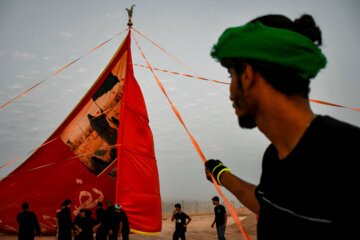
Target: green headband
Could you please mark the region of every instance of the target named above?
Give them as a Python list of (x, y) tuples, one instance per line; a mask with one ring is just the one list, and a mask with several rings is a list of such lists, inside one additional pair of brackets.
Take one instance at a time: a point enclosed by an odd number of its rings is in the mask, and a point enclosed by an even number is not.
[(306, 79), (315, 77), (320, 70), (326, 66), (327, 59), (323, 54), (318, 46), (313, 43), (310, 39), (300, 34), (290, 30), (278, 28), (268, 27), (259, 22), (254, 22), (242, 26), (227, 29), (220, 37), (217, 44), (214, 45), (211, 54), (212, 57), (220, 60), (228, 58), (236, 58), (253, 60), (257, 60), (282, 67), (294, 70), (300, 76)]

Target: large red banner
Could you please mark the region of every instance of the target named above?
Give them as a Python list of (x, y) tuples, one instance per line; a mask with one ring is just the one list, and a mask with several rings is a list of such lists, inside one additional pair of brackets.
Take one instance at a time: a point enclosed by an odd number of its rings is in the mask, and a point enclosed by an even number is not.
[[(66, 199), (70, 199), (73, 203), (71, 210), (74, 218), (79, 212), (81, 208), (88, 209), (94, 209), (97, 203), (109, 200), (122, 204), (128, 216), (131, 229), (136, 232), (153, 234), (161, 231), (161, 204), (158, 175), (154, 151), (154, 145), (150, 129), (144, 100), (140, 89), (133, 74), (130, 43), (130, 33), (126, 38), (106, 68), (88, 92), (67, 118), (39, 149), (14, 171), (0, 182), (0, 232), (9, 233), (15, 233), (19, 230), (15, 215), (21, 211), (21, 204), (27, 201), (30, 205), (30, 210), (36, 212), (43, 234), (55, 233), (57, 211), (61, 210), (61, 203)], [(152, 204), (145, 206), (144, 201)], [(134, 111), (140, 114), (135, 116)]]

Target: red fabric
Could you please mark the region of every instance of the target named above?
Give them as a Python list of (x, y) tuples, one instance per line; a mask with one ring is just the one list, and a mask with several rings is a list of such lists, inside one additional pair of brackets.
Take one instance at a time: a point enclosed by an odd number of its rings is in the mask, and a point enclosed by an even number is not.
[[(117, 144), (118, 144), (117, 183), (116, 202), (123, 206), (129, 220), (130, 228), (133, 230), (152, 233), (161, 231), (161, 204), (159, 180), (155, 156), (154, 145), (152, 133), (148, 123), (149, 123), (147, 112), (144, 100), (141, 90), (133, 74), (131, 54), (128, 54), (128, 66), (123, 93), (119, 132)], [(120, 178), (126, 175), (126, 178)], [(130, 48), (130, 40), (128, 43)], [(145, 222), (149, 224), (144, 225)]]
[[(130, 42), (130, 36), (128, 35), (106, 68), (88, 92), (72, 112), (49, 138), (44, 146), (38, 149), (18, 168), (0, 182), (0, 232), (7, 233), (16, 233), (19, 229), (15, 218), (20, 211), (22, 202), (28, 202), (30, 206), (30, 211), (35, 211), (43, 234), (55, 234), (56, 215), (65, 199), (70, 199), (73, 203), (71, 207), (72, 216), (73, 220), (81, 208), (92, 209), (94, 218), (97, 202), (104, 202), (109, 199), (115, 202), (115, 196), (116, 190), (122, 187), (116, 187), (116, 180), (108, 176), (109, 172), (115, 168), (116, 164), (111, 165), (99, 175), (94, 174), (86, 163), (87, 155), (103, 158), (100, 153), (103, 149), (108, 154), (112, 144), (107, 143), (90, 124), (89, 113), (93, 116), (104, 114), (107, 122), (112, 129), (117, 129), (115, 118), (119, 120), (133, 131), (146, 133), (151, 137), (151, 131), (147, 124), (147, 115), (145, 105), (139, 88), (133, 75), (132, 65), (126, 64), (131, 61)], [(123, 173), (118, 174), (118, 181), (126, 184), (126, 191), (121, 193), (122, 199), (126, 199), (123, 205), (128, 214), (130, 225), (139, 231), (150, 232), (158, 232), (161, 228), (161, 204), (156, 162), (154, 155), (152, 137), (136, 141), (126, 133), (117, 136), (125, 135), (123, 145), (130, 149), (131, 153), (123, 151), (121, 160)], [(129, 114), (124, 117), (119, 117), (124, 108), (119, 104), (111, 105), (112, 101), (117, 97), (125, 101), (121, 95), (125, 90), (122, 86), (126, 86), (128, 99), (132, 104), (134, 110), (146, 117), (142, 120)], [(119, 81), (116, 86), (94, 102), (92, 97), (111, 72)], [(151, 151), (150, 160), (142, 157), (138, 158), (133, 152), (140, 154), (145, 154), (147, 150)], [(142, 175), (146, 169), (156, 181), (150, 181)], [(94, 149), (92, 142), (98, 144)], [(133, 85), (138, 86), (134, 90)], [(140, 124), (142, 121), (145, 125)]]

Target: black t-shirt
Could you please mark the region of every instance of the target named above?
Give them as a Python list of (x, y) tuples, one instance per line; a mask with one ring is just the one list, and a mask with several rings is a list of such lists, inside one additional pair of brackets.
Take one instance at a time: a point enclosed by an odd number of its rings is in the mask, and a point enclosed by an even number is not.
[(17, 215), (17, 221), (19, 224), (19, 236), (27, 236), (27, 237), (31, 236), (35, 236), (35, 230), (37, 234), (41, 234), (40, 227), (37, 219), (36, 214), (30, 211), (23, 211)]
[(220, 226), (224, 225), (225, 220), (225, 216), (226, 212), (225, 207), (223, 205), (219, 205), (214, 208), (215, 216), (215, 218), (216, 226)]
[(91, 217), (85, 216), (87, 217), (82, 217), (79, 215), (75, 218), (74, 223), (74, 224), (78, 226), (78, 227), (82, 229), (82, 231), (83, 232), (79, 233), (79, 237), (88, 237), (88, 239), (91, 239), (93, 235), (93, 233), (92, 229), (95, 224), (95, 222), (96, 220)]
[(175, 230), (179, 232), (186, 232), (186, 227), (183, 226), (186, 224), (186, 219), (187, 219), (190, 217), (185, 213), (184, 212), (178, 213), (179, 212), (175, 213), (174, 217), (175, 221)]
[(355, 216), (359, 216), (359, 203), (357, 195), (359, 170), (358, 163), (360, 159), (358, 150), (360, 145), (360, 128), (344, 123), (327, 116), (318, 116), (313, 121), (291, 153), (284, 159), (279, 160), (277, 149), (271, 144), (264, 154), (261, 179), (255, 193), (260, 205), (260, 211), (258, 225), (258, 239), (345, 239), (346, 236), (355, 237), (355, 221), (350, 220)]
[(122, 211), (119, 213), (115, 212), (114, 215), (114, 220), (112, 228), (114, 232), (114, 230), (118, 230), (120, 226), (120, 222), (122, 222), (122, 231), (130, 229), (128, 219), (126, 214), (124, 210), (120, 210)]
[(71, 213), (70, 209), (68, 207), (64, 207), (57, 215), (59, 230), (62, 231), (70, 231), (73, 229), (74, 229), (72, 222)]
[(105, 214), (105, 210), (101, 208), (98, 208), (96, 211), (96, 219), (98, 222), (103, 224), (104, 222)]
[(104, 214), (103, 223), (103, 227), (108, 230), (109, 229), (113, 226), (112, 225), (114, 218), (114, 206), (110, 206), (105, 210)]

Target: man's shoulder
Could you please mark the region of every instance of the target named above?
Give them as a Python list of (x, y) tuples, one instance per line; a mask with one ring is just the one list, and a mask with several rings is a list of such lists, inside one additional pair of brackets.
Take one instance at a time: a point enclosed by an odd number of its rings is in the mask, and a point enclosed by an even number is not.
[(316, 142), (316, 145), (323, 145), (329, 147), (336, 146), (337, 148), (343, 146), (346, 148), (353, 148), (353, 146), (357, 146), (360, 142), (360, 128), (349, 123), (327, 116), (318, 116), (314, 121), (313, 126), (309, 127), (310, 132), (308, 136), (307, 140), (314, 141)]
[(218, 209), (222, 211), (222, 212), (226, 212), (226, 210), (224, 206), (220, 204), (218, 204), (220, 205), (215, 208)]
[(340, 134), (346, 134), (355, 135), (359, 136), (360, 132), (360, 128), (351, 124), (334, 118), (329, 116), (325, 116), (319, 115), (314, 120), (314, 129), (316, 129), (320, 131), (329, 132), (333, 134), (335, 133)]
[(187, 218), (189, 217), (185, 212), (181, 212), (181, 214), (180, 215)]

